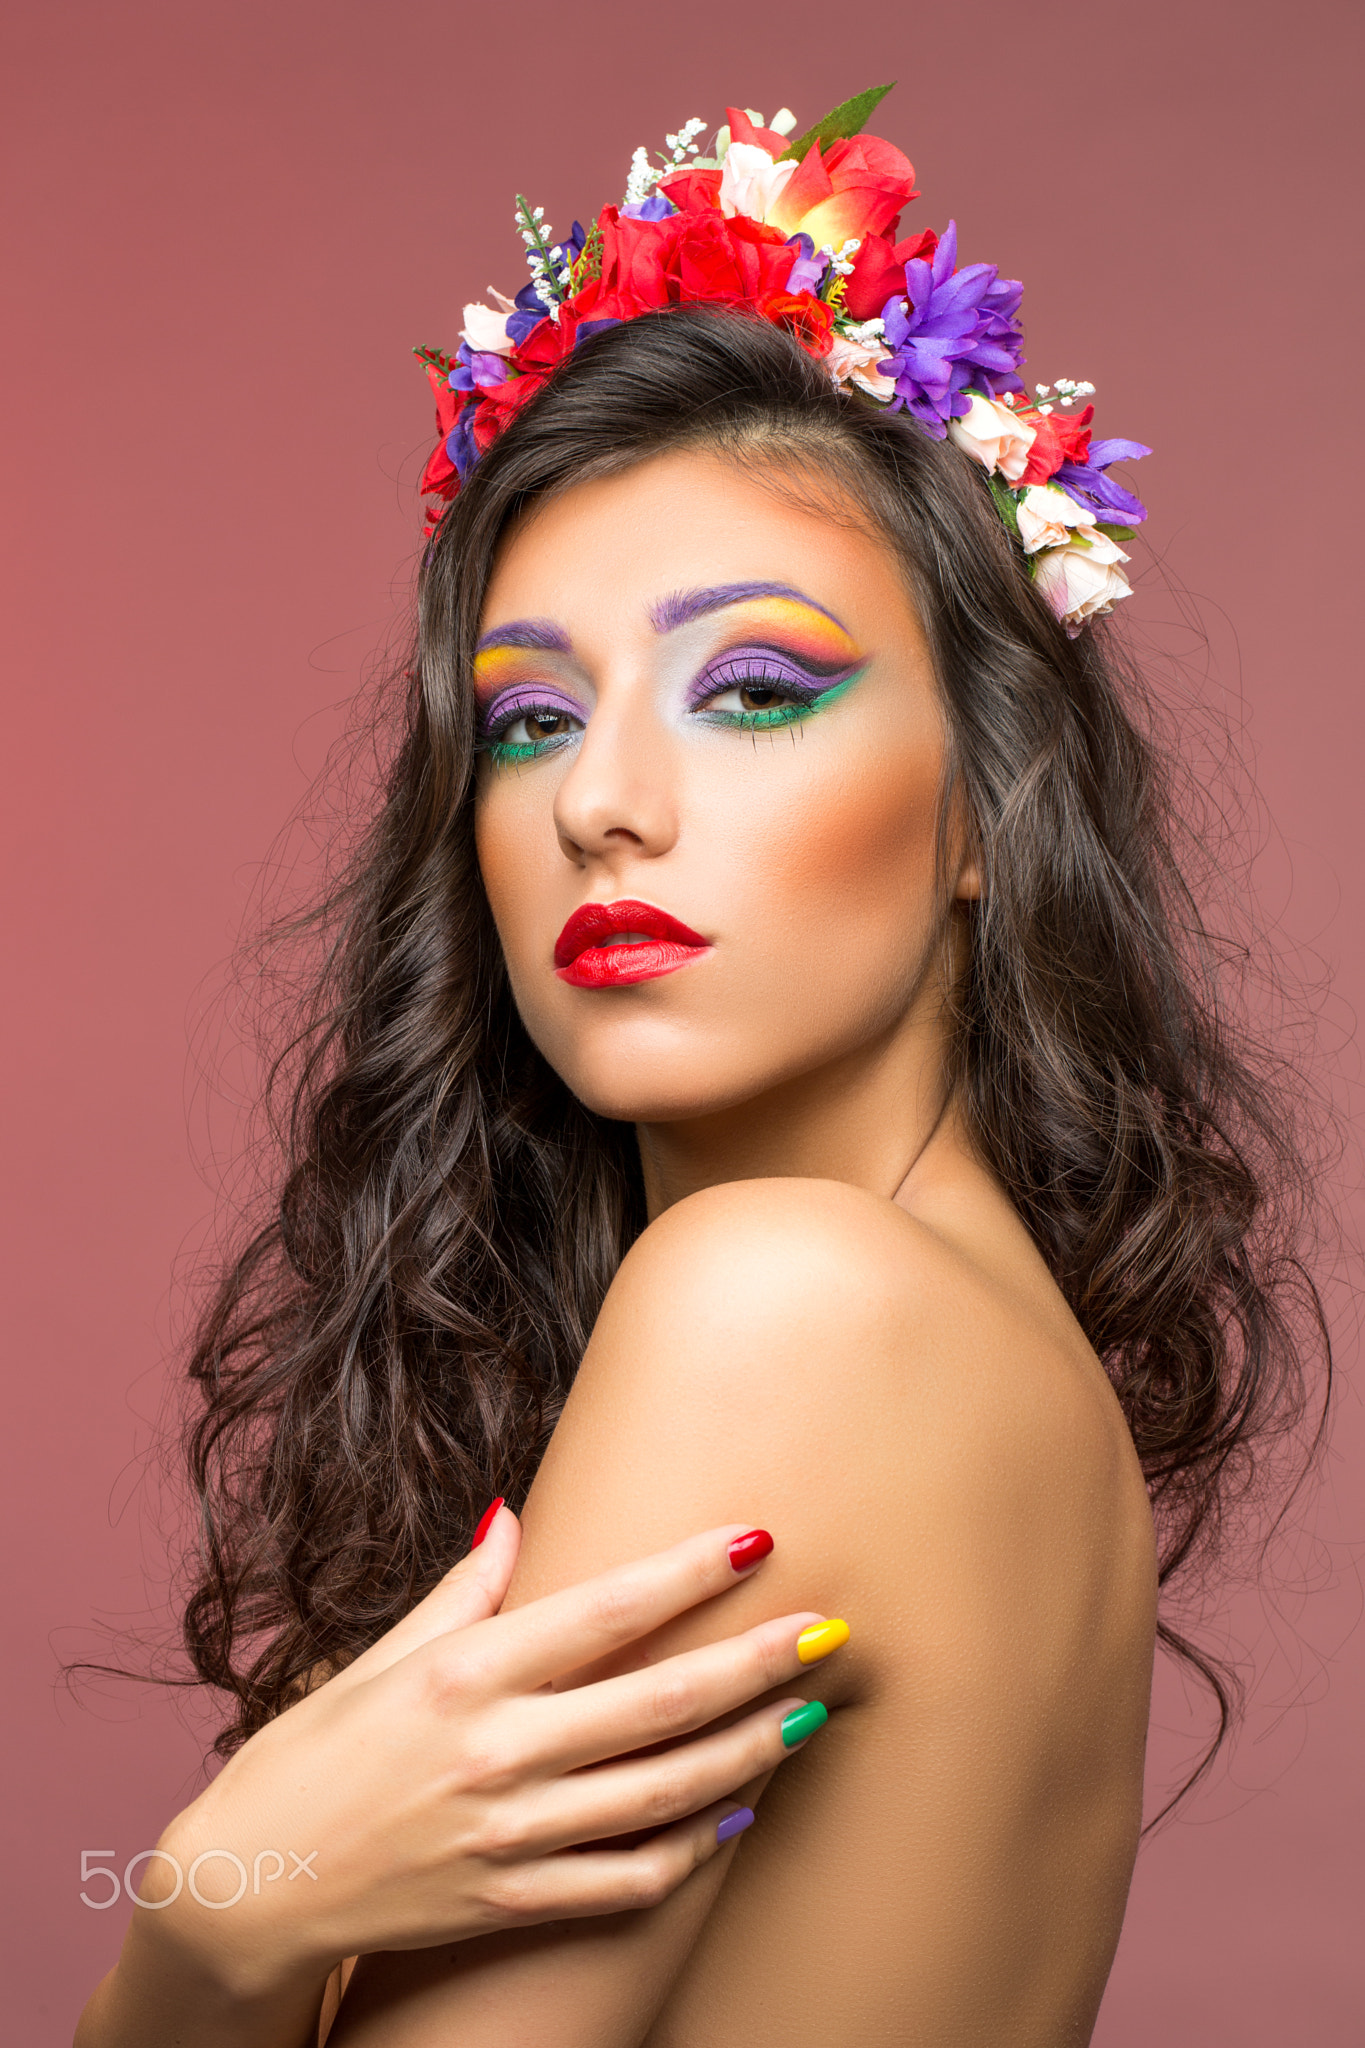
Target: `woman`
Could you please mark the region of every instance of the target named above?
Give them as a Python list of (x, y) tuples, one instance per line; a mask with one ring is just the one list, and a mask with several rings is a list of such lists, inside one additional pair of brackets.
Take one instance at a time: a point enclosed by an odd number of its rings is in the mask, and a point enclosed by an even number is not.
[[(782, 1536), (761, 1581), (553, 1674), (562, 1701), (639, 1663), (712, 1651), (723, 1630), (803, 1596), (855, 1623), (851, 1646), (816, 1676), (835, 1725), (766, 1792), (755, 1831), (643, 1910), (424, 1942), (411, 1924), (358, 1941), (311, 1901), (252, 1994), (302, 2027), (323, 1966), (355, 1953), (329, 2041), (695, 2048), (717, 2043), (1058, 2042), (1090, 2038), (1135, 1857), (1158, 1582), (1196, 1553), (1246, 1443), (1296, 1410), (1301, 1379), (1267, 1233), (1292, 1154), (1271, 1105), (1222, 1032), (1170, 846), (1160, 770), (1125, 705), (1097, 619), (1124, 593), (1121, 539), (1142, 508), (1106, 471), (1137, 444), (1090, 442), (1088, 416), (1022, 402), (1017, 288), (930, 235), (895, 241), (914, 173), (861, 127), (871, 94), (800, 140), (735, 109), (710, 161), (684, 129), (663, 177), (638, 160), (627, 204), (559, 245), (520, 201), (533, 281), (519, 301), (470, 310), (458, 358), (430, 357), (444, 436), (426, 483), (450, 503), (426, 559), (407, 724), (297, 1080), (293, 1165), (279, 1215), (227, 1279), (196, 1355), (208, 1402), (195, 1453), (212, 1542), (190, 1626), (201, 1672), (238, 1696), (226, 1745), (304, 1724), (431, 1582), (493, 1482), (523, 1503), (523, 1545), (496, 1623), (744, 1505)], [(656, 1692), (657, 1735), (725, 1716), (685, 1666)], [(699, 1804), (678, 1763), (639, 1825)], [(488, 1749), (505, 1775), (525, 1765), (512, 1719)], [(317, 1665), (343, 1674), (275, 1721)]]

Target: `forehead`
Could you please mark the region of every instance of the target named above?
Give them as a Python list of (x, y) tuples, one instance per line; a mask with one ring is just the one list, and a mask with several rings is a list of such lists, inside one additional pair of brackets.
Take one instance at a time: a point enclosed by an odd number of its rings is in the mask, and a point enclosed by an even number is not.
[(484, 635), (509, 622), (534, 618), (566, 629), (575, 641), (613, 629), (652, 637), (697, 617), (695, 593), (753, 585), (755, 600), (778, 607), (781, 589), (797, 590), (854, 633), (906, 631), (918, 635), (918, 622), (896, 557), (888, 542), (832, 491), (817, 496), (804, 481), (784, 495), (781, 470), (747, 471), (741, 459), (688, 449), (655, 457), (619, 475), (586, 481), (536, 507), (502, 540), (479, 624)]

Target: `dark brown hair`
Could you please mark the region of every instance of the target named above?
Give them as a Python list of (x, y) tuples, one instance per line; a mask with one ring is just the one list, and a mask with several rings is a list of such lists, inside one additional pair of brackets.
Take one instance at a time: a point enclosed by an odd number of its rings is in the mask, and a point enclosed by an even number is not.
[[(645, 1220), (633, 1133), (578, 1104), (530, 1043), (514, 1008), (473, 851), (471, 659), (489, 570), (509, 520), (544, 496), (680, 446), (699, 445), (798, 487), (814, 479), (897, 550), (930, 638), (949, 735), (948, 797), (966, 803), (985, 883), (952, 999), (951, 1077), (979, 1150), (1008, 1190), (1117, 1391), (1147, 1478), (1158, 1525), (1162, 1584), (1212, 1553), (1223, 1510), (1305, 1413), (1310, 1385), (1299, 1335), (1327, 1354), (1318, 1296), (1299, 1256), (1304, 1180), (1289, 1120), (1223, 1009), (1217, 954), (1174, 859), (1168, 786), (1106, 626), (1068, 638), (1034, 589), (975, 461), (900, 416), (843, 393), (783, 330), (745, 315), (680, 309), (612, 328), (580, 347), (484, 457), (444, 520), (420, 572), (418, 642), (378, 815), (315, 928), (330, 935), (305, 1018), (272, 1074), (284, 1160), (273, 1210), (227, 1270), (201, 1323), (189, 1368), (203, 1398), (188, 1444), (203, 1526), (198, 1576), (184, 1624), (195, 1671), (235, 1703), (217, 1747), (226, 1754), (281, 1709), (316, 1665), (342, 1665), (397, 1620), (466, 1548), (475, 1518), (493, 1493), (523, 1499), (616, 1266)], [(1230, 1693), (1219, 1667), (1163, 1620), (1162, 1637), (1210, 1680), (1225, 1727)]]

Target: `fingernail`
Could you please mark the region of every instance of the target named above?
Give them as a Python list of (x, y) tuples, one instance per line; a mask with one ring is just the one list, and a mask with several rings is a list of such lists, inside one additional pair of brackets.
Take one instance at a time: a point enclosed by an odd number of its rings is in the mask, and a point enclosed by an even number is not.
[(728, 1555), (733, 1569), (738, 1573), (748, 1570), (772, 1552), (774, 1545), (773, 1537), (765, 1530), (755, 1528), (730, 1543), (728, 1547)]
[(828, 1718), (827, 1708), (821, 1703), (813, 1700), (789, 1712), (784, 1718), (781, 1725), (781, 1735), (784, 1746), (790, 1749), (806, 1739), (824, 1725)]
[(716, 1833), (717, 1845), (722, 1844), (744, 1831), (752, 1825), (755, 1817), (753, 1811), (746, 1807), (740, 1807), (736, 1812), (723, 1818), (718, 1825)]
[(478, 1547), (482, 1544), (498, 1511), (503, 1504), (505, 1497), (499, 1496), (488, 1507), (478, 1522), (471, 1541), (471, 1549)]
[(850, 1628), (844, 1620), (836, 1618), (811, 1625), (799, 1634), (796, 1645), (798, 1657), (802, 1664), (813, 1664), (840, 1648), (850, 1637)]

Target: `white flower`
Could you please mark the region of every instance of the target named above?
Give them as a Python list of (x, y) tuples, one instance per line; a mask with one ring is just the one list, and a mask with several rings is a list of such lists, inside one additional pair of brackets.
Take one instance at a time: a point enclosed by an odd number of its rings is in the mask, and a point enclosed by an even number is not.
[(774, 116), (768, 125), (775, 132), (786, 136), (790, 135), (796, 126), (797, 118), (790, 108), (783, 107)]
[(637, 204), (646, 198), (662, 173), (650, 165), (647, 149), (642, 144), (633, 153), (626, 187), (625, 204)]
[(479, 303), (471, 303), (464, 306), (464, 325), (461, 331), (463, 340), (476, 352), (510, 355), (512, 344), (507, 333), (507, 311), (498, 311)]
[[(1061, 488), (1053, 485), (1034, 485), (1027, 488), (1017, 503), (1016, 510), (1020, 535), (1026, 554), (1033, 554), (1041, 549), (1067, 545), (1071, 538), (1071, 529), (1093, 527), (1097, 521), (1094, 511), (1080, 504)], [(1097, 541), (1104, 541), (1104, 536), (1096, 536)]]
[(799, 167), (794, 157), (776, 163), (766, 151), (753, 144), (732, 143), (725, 154), (718, 196), (721, 211), (727, 217), (742, 215), (761, 221)]
[(971, 395), (969, 413), (949, 421), (949, 435), (980, 462), (990, 473), (999, 472), (1010, 484), (1018, 481), (1027, 466), (1029, 451), (1036, 436), (1035, 429), (1014, 415), (1008, 407), (992, 399)]
[(887, 403), (896, 395), (895, 382), (882, 374), (877, 365), (889, 359), (883, 343), (878, 340), (865, 340), (837, 332), (832, 335), (829, 354), (822, 359), (836, 385), (853, 384), (874, 398)]
[(1077, 634), (1086, 618), (1109, 614), (1113, 604), (1132, 594), (1130, 585), (1118, 564), (1130, 559), (1108, 536), (1094, 533), (1089, 545), (1070, 545), (1047, 550), (1037, 557), (1035, 582), (1072, 638)]

